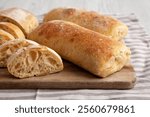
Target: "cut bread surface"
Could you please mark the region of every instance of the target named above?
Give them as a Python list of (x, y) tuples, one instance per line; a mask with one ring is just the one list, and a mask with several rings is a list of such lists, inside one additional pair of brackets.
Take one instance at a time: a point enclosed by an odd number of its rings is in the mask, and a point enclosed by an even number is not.
[(8, 71), (13, 75), (18, 78), (24, 78), (36, 76), (46, 75), (46, 74), (58, 72), (62, 70), (63, 69), (63, 65), (62, 61), (60, 57), (56, 52), (51, 49), (46, 47), (47, 46), (40, 46), (30, 45), (32, 46), (25, 47), (20, 49), (15, 53), (9, 57), (7, 65)]
[(7, 60), (9, 57), (10, 56), (14, 53), (19, 49), (23, 47), (26, 47), (30, 45), (37, 45), (39, 44), (35, 42), (30, 40), (22, 39), (13, 39), (15, 40), (11, 40), (7, 42), (6, 42), (0, 46), (0, 67), (6, 67), (7, 65)]

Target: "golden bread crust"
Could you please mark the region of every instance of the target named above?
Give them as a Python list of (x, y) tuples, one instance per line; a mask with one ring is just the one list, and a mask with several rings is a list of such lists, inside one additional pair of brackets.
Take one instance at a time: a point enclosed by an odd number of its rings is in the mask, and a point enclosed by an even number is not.
[(89, 29), (103, 34), (112, 38), (112, 39), (119, 40), (123, 38), (127, 35), (128, 30), (127, 26), (123, 23), (116, 19), (111, 17), (112, 16), (108, 16), (101, 14), (100, 14), (96, 12), (88, 11), (79, 9), (71, 8), (57, 8), (50, 11), (44, 16), (44, 20), (43, 21), (45, 22), (53, 20), (63, 20), (72, 22)]
[(50, 21), (43, 24), (35, 29), (33, 32), (29, 34), (29, 38), (39, 43), (47, 46), (51, 48), (61, 55), (64, 59), (66, 59), (83, 68), (91, 72), (92, 73), (101, 77), (105, 77), (121, 69), (126, 63), (130, 57), (130, 50), (123, 43), (113, 40), (110, 39), (110, 38), (96, 32), (87, 29), (73, 23), (65, 21), (57, 20), (53, 20), (55, 21)]
[(10, 22), (16, 25), (24, 32), (25, 36), (29, 35), (27, 34), (29, 33), (37, 27), (39, 23), (38, 22), (37, 18), (31, 13), (30, 12), (20, 8), (8, 8), (10, 9), (2, 10), (0, 13), (0, 21), (6, 22)]

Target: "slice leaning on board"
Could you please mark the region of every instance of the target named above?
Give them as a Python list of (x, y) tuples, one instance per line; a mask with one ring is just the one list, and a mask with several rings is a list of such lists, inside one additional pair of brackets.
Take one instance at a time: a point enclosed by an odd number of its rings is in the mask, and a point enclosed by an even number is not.
[[(6, 51), (7, 51), (4, 58), (2, 60), (5, 67), (7, 66), (9, 72), (16, 77), (21, 78), (43, 75), (50, 73), (54, 73), (63, 70), (63, 63), (61, 57), (71, 62), (100, 77), (106, 77), (118, 71), (123, 68), (126, 63), (130, 60), (130, 49), (126, 47), (126, 45), (120, 41), (127, 35), (128, 29), (126, 25), (115, 18), (94, 12), (72, 8), (59, 8), (49, 11), (44, 17), (43, 22), (39, 25), (37, 18), (31, 13), (25, 10), (18, 8), (11, 8), (0, 11), (0, 30), (5, 31), (13, 37), (19, 39), (14, 41), (14, 45), (18, 47), (8, 57), (7, 53), (15, 46), (11, 46), (3, 51)], [(19, 46), (17, 43), (22, 39), (17, 38), (30, 38), (29, 39), (45, 46), (33, 44), (25, 46)], [(10, 42), (4, 41), (2, 45), (0, 45), (0, 53), (3, 47), (9, 45)], [(13, 29), (9, 24), (15, 25), (18, 29), (17, 28)], [(29, 40), (23, 39), (22, 40), (26, 42)], [(16, 71), (12, 70), (16, 67)], [(17, 17), (21, 15), (23, 17)], [(53, 50), (49, 49), (52, 48)]]
[(20, 48), (29, 46), (30, 45), (39, 45), (39, 44), (33, 41), (24, 39), (16, 39), (8, 41), (0, 46), (0, 67), (6, 67), (7, 65), (7, 59)]
[(8, 58), (7, 67), (9, 72), (16, 77), (21, 78), (31, 77), (36, 76), (46, 75), (46, 74), (58, 72), (62, 70), (63, 68), (63, 64), (61, 58), (56, 52), (49, 48), (45, 46), (37, 45), (30, 45), (30, 46), (22, 48), (21, 47), (18, 51)]
[(61, 57), (54, 51), (51, 49), (45, 46), (40, 45), (37, 43), (33, 41), (25, 39), (14, 39), (16, 40), (11, 40), (6, 42), (0, 46), (0, 67), (5, 67), (7, 66), (9, 72), (16, 77), (21, 78), (25, 78), (29, 77), (38, 76), (44, 75), (61, 71), (63, 69), (63, 65)]

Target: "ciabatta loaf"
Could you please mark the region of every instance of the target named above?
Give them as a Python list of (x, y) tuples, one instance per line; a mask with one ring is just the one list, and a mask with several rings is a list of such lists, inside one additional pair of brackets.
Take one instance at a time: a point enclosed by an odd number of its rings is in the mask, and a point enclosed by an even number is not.
[(56, 52), (49, 48), (44, 46), (40, 46), (40, 45), (38, 46), (30, 46), (19, 49), (16, 53), (12, 54), (9, 58), (7, 64), (8, 71), (13, 75), (18, 78), (25, 78), (35, 76), (39, 76), (44, 75), (61, 71), (63, 69), (63, 65), (62, 61), (60, 57)]
[(26, 10), (19, 8), (8, 8), (10, 9), (2, 10), (0, 12), (0, 21), (3, 22), (10, 22), (16, 25), (24, 32), (25, 36), (29, 35), (27, 34), (29, 33), (33, 30), (38, 26), (38, 21), (36, 17), (30, 12)]
[(11, 40), (6, 42), (0, 46), (0, 67), (6, 67), (7, 65), (7, 60), (9, 57), (10, 56), (14, 53), (19, 49), (23, 47), (26, 47), (30, 45), (39, 45), (39, 44), (33, 41), (25, 39), (13, 39), (15, 40)]
[(14, 36), (9, 33), (1, 29), (0, 30), (0, 45), (1, 45), (7, 41), (14, 39), (16, 38), (12, 37)]
[(46, 22), (41, 25), (35, 29), (32, 33), (29, 34), (30, 39), (31, 39), (39, 43), (47, 46), (53, 49), (65, 59), (68, 60), (81, 67), (96, 75), (101, 77), (105, 77), (115, 72), (120, 70), (126, 63), (130, 58), (130, 49), (126, 47), (124, 43), (114, 40), (113, 40), (101, 34), (85, 28), (70, 22), (58, 20), (54, 20), (52, 21)]
[(53, 20), (63, 20), (72, 22), (89, 29), (105, 35), (111, 37), (111, 38), (116, 40), (120, 40), (126, 36), (128, 31), (128, 29), (126, 25), (120, 21), (110, 16), (108, 16), (94, 12), (79, 9), (71, 8), (57, 8), (48, 12), (44, 17), (44, 22), (50, 21)]
[(2, 29), (14, 36), (16, 38), (25, 38), (25, 36), (21, 29), (17, 26), (11, 23), (7, 22), (0, 22), (0, 29)]

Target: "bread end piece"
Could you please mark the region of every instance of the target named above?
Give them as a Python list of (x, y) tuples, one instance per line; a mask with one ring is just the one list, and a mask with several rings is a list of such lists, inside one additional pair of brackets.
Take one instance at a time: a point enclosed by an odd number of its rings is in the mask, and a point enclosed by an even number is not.
[(11, 56), (10, 57), (7, 64), (8, 71), (13, 75), (18, 78), (26, 78), (36, 76), (40, 76), (52, 73), (58, 72), (62, 70), (63, 70), (63, 65), (62, 60), (58, 54), (54, 51), (52, 49), (45, 47), (47, 46), (42, 46), (38, 45), (40, 46), (32, 46), (26, 47), (19, 49), (16, 53)]
[(108, 63), (103, 64), (103, 68), (102, 66), (103, 69), (97, 71), (96, 75), (103, 77), (106, 77), (112, 74), (121, 70), (130, 60), (131, 52), (129, 48), (128, 47), (127, 48), (125, 44), (121, 42), (116, 42), (121, 44), (117, 44), (117, 46), (113, 45), (115, 46), (113, 49), (114, 53), (111, 57), (107, 62)]
[(28, 11), (24, 9), (15, 7), (14, 8), (10, 8), (3, 10), (0, 11), (0, 21), (6, 22), (10, 22), (16, 25), (22, 30), (26, 37), (27, 37), (28, 33), (32, 32), (39, 24), (38, 20), (35, 16), (35, 15)]

